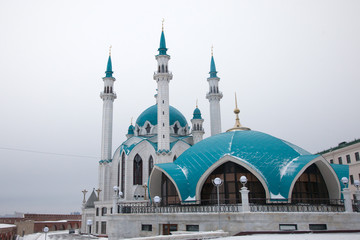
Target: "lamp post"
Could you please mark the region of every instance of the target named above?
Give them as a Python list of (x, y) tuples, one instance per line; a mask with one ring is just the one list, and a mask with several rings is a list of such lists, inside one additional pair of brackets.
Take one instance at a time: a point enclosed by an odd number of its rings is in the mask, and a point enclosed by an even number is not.
[(48, 227), (44, 227), (43, 232), (44, 230), (45, 236), (45, 240), (46, 240), (47, 234), (49, 232), (49, 228)]
[(240, 182), (243, 186), (240, 191), (241, 195), (242, 203), (242, 212), (250, 212), (249, 202), (249, 198), (248, 195), (249, 191), (246, 186), (245, 186), (248, 180), (246, 176), (241, 176), (239, 180)]
[(112, 213), (114, 214), (118, 212), (117, 209), (118, 209), (117, 205), (118, 205), (119, 196), (118, 191), (119, 193), (119, 188), (118, 186), (114, 186), (113, 188), (114, 192), (113, 201), (113, 211)]
[(219, 231), (221, 229), (220, 218), (220, 205), (219, 190), (220, 186), (224, 183), (223, 182), (219, 177), (216, 178), (212, 180), (213, 185), (217, 188), (217, 194), (218, 210), (218, 227)]
[(86, 223), (88, 227), (88, 235), (92, 234), (91, 233), (91, 230), (92, 220), (90, 219), (88, 219)]
[(355, 194), (355, 201), (356, 209), (359, 213), (360, 207), (360, 189), (359, 191), (360, 182), (359, 180), (355, 180), (354, 183), (355, 187), (356, 185), (357, 191), (356, 189), (354, 196)]
[(346, 187), (344, 187), (342, 192), (344, 200), (345, 213), (346, 212), (353, 212), (351, 198), (351, 193), (349, 189), (348, 187), (347, 189), (348, 182), (348, 178), (344, 177), (342, 177), (341, 181), (344, 185)]
[(159, 203), (160, 205), (161, 199), (159, 196), (155, 196), (154, 199), (155, 204), (156, 208), (156, 220), (158, 227), (158, 233), (160, 236), (160, 225), (158, 221), (158, 215), (159, 211), (158, 207)]
[(147, 194), (146, 196), (147, 192), (147, 186), (148, 188), (147, 183), (145, 183), (143, 184), (144, 192), (144, 200), (147, 200)]

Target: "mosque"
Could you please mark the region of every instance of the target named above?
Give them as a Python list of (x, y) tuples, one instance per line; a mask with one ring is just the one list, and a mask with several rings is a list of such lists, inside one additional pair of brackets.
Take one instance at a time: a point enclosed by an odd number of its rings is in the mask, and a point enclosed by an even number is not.
[[(211, 57), (208, 81), (209, 87), (206, 97), (209, 101), (210, 113), (211, 136), (203, 140), (204, 131), (202, 114), (197, 105), (189, 125), (184, 115), (169, 103), (169, 85), (173, 76), (169, 67), (170, 56), (167, 52), (164, 29), (162, 29), (158, 53), (155, 57), (158, 64), (153, 77), (157, 85), (156, 104), (149, 107), (140, 114), (135, 123), (129, 126), (125, 141), (112, 153), (113, 103), (116, 97), (110, 53), (104, 80), (104, 89), (100, 96), (103, 101), (101, 159), (99, 163), (99, 185), (86, 200), (84, 195), (82, 218), (82, 232), (89, 232), (96, 235), (107, 235), (111, 239), (168, 234), (172, 231), (210, 231), (221, 229), (232, 234), (249, 231), (270, 231), (289, 230), (293, 231), (359, 229), (356, 223), (359, 219), (358, 213), (346, 210), (342, 200), (343, 183), (339, 180), (349, 175), (348, 166), (342, 165), (330, 164), (320, 155), (314, 155), (295, 145), (265, 133), (255, 131), (241, 125), (239, 118), (239, 108), (235, 107), (235, 126), (223, 133), (221, 126), (220, 101), (223, 95), (219, 88), (220, 79), (217, 74), (213, 53)], [(242, 175), (246, 177), (245, 183), (238, 181)], [(220, 178), (220, 183), (216, 184), (215, 178)]]

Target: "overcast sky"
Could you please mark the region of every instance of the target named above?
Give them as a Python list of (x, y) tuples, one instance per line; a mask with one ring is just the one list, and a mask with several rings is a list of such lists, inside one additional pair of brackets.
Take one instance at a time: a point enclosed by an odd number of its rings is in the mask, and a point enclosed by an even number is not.
[(205, 137), (209, 137), (209, 104), (205, 97), (208, 87), (207, 79), (210, 68), (211, 45), (214, 45), (214, 55), (220, 81), (219, 86), (224, 96), (221, 101), (222, 131), (234, 126), (234, 93), (237, 92), (241, 123), (251, 129), (261, 131), (293, 143), (313, 153), (335, 146), (340, 142), (353, 140), (360, 137), (359, 119), (360, 59), (360, 0), (344, 0), (222, 1), (151, 1), (31, 0), (1, 0), (0, 5), (0, 100), (1, 104), (0, 145), (0, 215), (16, 211), (40, 213), (67, 213), (81, 210), (82, 189), (91, 190), (98, 187), (97, 167), (100, 159), (102, 104), (99, 94), (103, 87), (109, 46), (112, 45), (112, 56), (117, 98), (114, 103), (113, 151), (123, 142), (132, 117), (136, 120), (140, 113), (155, 102), (154, 98), (156, 83), (152, 77), (156, 67), (155, 55), (159, 46), (162, 18), (165, 18), (165, 34), (173, 79), (170, 84), (170, 104), (179, 109), (189, 122), (197, 100), (204, 119)]

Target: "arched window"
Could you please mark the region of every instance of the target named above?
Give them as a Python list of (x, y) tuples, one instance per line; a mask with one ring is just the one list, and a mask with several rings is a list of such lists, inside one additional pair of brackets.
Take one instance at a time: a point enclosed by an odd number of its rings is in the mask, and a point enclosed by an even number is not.
[(117, 186), (120, 186), (120, 161), (118, 162), (117, 171)]
[(173, 130), (174, 128), (174, 134), (178, 134), (179, 126), (178, 128), (177, 124), (175, 124)]
[(142, 170), (143, 166), (142, 162), (142, 158), (137, 154), (134, 159), (134, 161), (133, 166), (134, 164), (133, 173), (133, 185), (142, 185)]
[(239, 180), (241, 176), (246, 176), (248, 180), (246, 187), (250, 190), (249, 195), (249, 203), (257, 202), (266, 203), (266, 197), (265, 190), (262, 185), (260, 181), (250, 171), (243, 167), (232, 162), (227, 162), (222, 164), (209, 175), (204, 184), (201, 191), (201, 197), (202, 203), (207, 204), (217, 204), (217, 190), (211, 181), (217, 177), (222, 178), (223, 182), (219, 189), (220, 203), (228, 203), (232, 204), (241, 202), (241, 196), (239, 192), (242, 186)]
[(218, 87), (216, 87), (216, 92), (219, 93)]
[(164, 69), (164, 65), (161, 66), (162, 70), (161, 68), (162, 72), (166, 71)]
[(137, 134), (139, 137), (140, 133), (140, 128), (137, 128)]
[(110, 89), (110, 93), (114, 92), (113, 91), (111, 86)]
[(150, 130), (151, 130), (150, 124), (147, 124), (146, 129), (147, 134), (150, 134)]
[(153, 161), (153, 157), (151, 155), (149, 159), (149, 165), (148, 163), (149, 169), (148, 175), (150, 176), (152, 170), (154, 165)]
[(160, 72), (160, 64), (158, 67), (158, 72)]
[(174, 162), (177, 158), (177, 156), (175, 154), (173, 160)]
[(125, 195), (125, 153), (123, 152), (121, 159), (121, 191), (123, 194), (124, 197)]
[(163, 173), (162, 172), (161, 189), (161, 197), (162, 199), (161, 204), (166, 205), (164, 206), (171, 204), (176, 204), (180, 203), (180, 199), (179, 198), (175, 187), (171, 180)]
[(329, 196), (327, 187), (322, 175), (316, 164), (313, 164), (307, 168), (301, 175), (297, 180), (294, 186), (292, 193), (291, 200), (293, 204), (298, 202), (305, 203), (325, 203), (329, 200)]
[(166, 72), (168, 72), (168, 66), (166, 64)]

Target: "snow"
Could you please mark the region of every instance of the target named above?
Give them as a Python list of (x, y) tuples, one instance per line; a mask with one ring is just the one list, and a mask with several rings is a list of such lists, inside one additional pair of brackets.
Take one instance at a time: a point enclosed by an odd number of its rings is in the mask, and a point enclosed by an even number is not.
[(271, 192), (270, 193), (270, 197), (272, 200), (281, 199), (285, 199), (285, 197), (283, 197), (280, 193), (276, 195)]
[[(360, 233), (318, 233), (316, 234), (311, 233), (307, 234), (258, 234), (241, 236), (216, 238), (216, 240), (275, 240), (273, 239), (280, 240), (338, 240), (343, 239), (360, 240)], [(82, 235), (82, 236), (70, 234), (66, 231), (59, 231), (55, 232), (48, 232), (48, 239), (64, 240), (77, 239), (90, 239), (107, 240), (107, 238), (94, 238), (94, 236)], [(26, 235), (22, 238), (19, 240), (45, 240), (45, 233), (37, 233), (35, 234)], [(52, 236), (56, 234), (58, 236)]]
[(293, 159), (292, 160), (283, 166), (282, 167), (280, 170), (280, 179), (282, 179), (285, 174), (289, 175), (293, 174), (293, 173), (295, 170), (295, 168), (292, 168), (292, 170), (288, 170), (288, 168), (294, 161), (298, 160), (299, 157)]
[(190, 196), (186, 199), (184, 200), (187, 201), (195, 201), (195, 199), (196, 201), (195, 196), (191, 197)]
[(215, 240), (275, 240), (273, 239), (280, 240), (338, 240), (343, 239), (360, 240), (360, 233), (318, 233), (316, 234), (310, 233), (308, 234), (265, 234), (249, 235), (232, 237), (218, 238)]
[(10, 224), (0, 224), (0, 228), (7, 228), (16, 227), (16, 225)]

